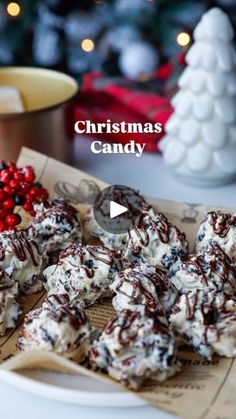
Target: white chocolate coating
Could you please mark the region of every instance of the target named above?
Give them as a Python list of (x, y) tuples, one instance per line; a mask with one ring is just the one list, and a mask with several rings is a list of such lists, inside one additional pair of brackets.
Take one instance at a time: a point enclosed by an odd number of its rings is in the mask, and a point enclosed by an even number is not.
[(10, 277), (10, 278), (19, 283), (19, 291), (25, 294), (31, 294), (40, 290), (43, 288), (41, 273), (44, 265), (44, 259), (39, 251), (38, 246), (34, 240), (29, 240), (24, 230), (16, 232), (8, 232), (0, 233), (0, 268), (6, 270)]
[(222, 293), (218, 293), (214, 291), (209, 291), (197, 290), (181, 296), (174, 307), (169, 320), (173, 329), (183, 340), (194, 348), (200, 355), (210, 359), (214, 353), (228, 357), (236, 357), (236, 300), (228, 298)]
[(34, 240), (38, 243), (41, 253), (45, 254), (64, 249), (69, 246), (72, 242), (81, 243), (82, 232), (81, 231), (81, 227), (76, 210), (63, 198), (55, 197), (44, 203), (35, 204), (34, 209), (36, 211), (36, 215), (26, 230), (28, 237)]
[(169, 312), (171, 308), (174, 304), (177, 296), (177, 290), (168, 279), (164, 270), (143, 264), (127, 266), (123, 271), (119, 272), (115, 275), (114, 280), (110, 287), (111, 290), (116, 294), (112, 299), (113, 306), (116, 311), (120, 311), (124, 309), (128, 309), (134, 311), (140, 311), (142, 314), (147, 309), (151, 311), (162, 311)]
[(236, 264), (236, 214), (225, 213), (219, 212), (209, 212), (206, 217), (201, 224), (197, 235), (196, 248), (197, 251), (202, 251), (206, 250), (209, 245), (214, 242), (218, 244), (225, 252), (231, 259)]
[(130, 388), (137, 389), (148, 377), (152, 377), (161, 382), (175, 373), (177, 369), (176, 360), (176, 346), (175, 341), (172, 335), (164, 325), (160, 323), (157, 317), (154, 313), (143, 314), (127, 310), (123, 310), (116, 315), (113, 319), (109, 320), (102, 333), (99, 339), (93, 343), (89, 352), (90, 363), (94, 367), (107, 371), (110, 376), (119, 381)]
[(45, 287), (49, 294), (68, 294), (70, 300), (75, 300), (81, 307), (85, 307), (94, 303), (98, 300), (105, 297), (111, 296), (111, 292), (108, 286), (111, 284), (113, 276), (121, 266), (120, 254), (103, 246), (84, 246), (75, 244), (70, 246), (61, 254), (57, 265), (52, 265), (45, 269), (43, 273), (45, 280)]
[(25, 317), (24, 323), (18, 339), (18, 348), (22, 351), (26, 351), (32, 349), (39, 349), (47, 351), (52, 351), (74, 359), (79, 362), (83, 360), (88, 350), (92, 328), (85, 313), (75, 305), (68, 302), (65, 296), (59, 297), (52, 295), (41, 307), (29, 312)]
[(217, 244), (210, 245), (206, 251), (191, 255), (184, 260), (177, 261), (170, 269), (167, 276), (168, 276), (169, 280), (178, 290), (179, 294), (183, 294), (197, 289), (208, 290), (215, 290), (219, 292), (223, 292), (232, 297), (236, 291), (236, 270), (228, 257), (224, 252)]
[(4, 335), (8, 329), (15, 328), (16, 326), (16, 322), (20, 313), (20, 307), (16, 300), (19, 294), (18, 287), (18, 283), (10, 279), (8, 275), (2, 270), (0, 270), (0, 335)]
[(173, 263), (175, 263), (178, 258), (188, 254), (188, 243), (185, 234), (180, 232), (178, 228), (170, 223), (163, 214), (159, 213), (155, 217), (147, 215), (142, 218), (137, 226), (130, 230), (128, 243), (123, 257), (129, 262), (141, 263), (141, 262), (156, 266), (157, 265), (166, 269), (169, 269)]

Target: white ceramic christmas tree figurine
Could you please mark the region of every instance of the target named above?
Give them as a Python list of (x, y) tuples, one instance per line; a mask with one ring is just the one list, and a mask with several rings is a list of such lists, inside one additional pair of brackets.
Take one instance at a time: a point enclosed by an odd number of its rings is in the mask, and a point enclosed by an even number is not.
[(233, 29), (227, 15), (218, 8), (214, 8), (204, 14), (194, 33), (194, 43), (187, 54), (186, 59), (188, 65), (179, 79), (179, 91), (173, 98), (172, 103), (174, 111), (166, 126), (166, 135), (161, 143), (161, 147), (165, 161), (173, 173), (183, 181), (192, 184), (206, 186), (224, 184), (236, 179), (236, 53), (233, 46)]

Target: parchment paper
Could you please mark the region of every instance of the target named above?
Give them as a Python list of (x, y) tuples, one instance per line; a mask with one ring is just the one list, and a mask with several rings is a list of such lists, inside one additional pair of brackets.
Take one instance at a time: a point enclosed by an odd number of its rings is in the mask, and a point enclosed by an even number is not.
[[(178, 354), (183, 363), (182, 371), (176, 376), (161, 384), (154, 381), (147, 382), (137, 394), (149, 403), (154, 406), (186, 419), (236, 419), (236, 363), (234, 359), (228, 359), (220, 357), (214, 357), (212, 361), (207, 361), (201, 358), (188, 348), (184, 348)], [(38, 178), (48, 189), (51, 195), (59, 194), (68, 198), (78, 209), (82, 216), (87, 206), (91, 204), (99, 189), (108, 185), (83, 172), (27, 148), (23, 148), (19, 157), (18, 166), (29, 164), (34, 166)], [(48, 369), (77, 374), (88, 374), (103, 380), (107, 378), (99, 374), (93, 373), (78, 365), (57, 355), (34, 351), (14, 356), (16, 351), (15, 346), (22, 321), (24, 313), (40, 305), (46, 295), (41, 292), (30, 296), (22, 298), (23, 313), (20, 318), (17, 329), (0, 338), (0, 369), (14, 369), (40, 367)], [(192, 250), (199, 223), (207, 211), (217, 207), (213, 207), (184, 203), (179, 203), (155, 199), (148, 200), (182, 230), (186, 232)], [(102, 327), (113, 311), (110, 301), (106, 301), (86, 310), (91, 320), (97, 327)], [(234, 208), (226, 208), (227, 211), (234, 211)], [(24, 216), (23, 224), (27, 222), (27, 217)]]

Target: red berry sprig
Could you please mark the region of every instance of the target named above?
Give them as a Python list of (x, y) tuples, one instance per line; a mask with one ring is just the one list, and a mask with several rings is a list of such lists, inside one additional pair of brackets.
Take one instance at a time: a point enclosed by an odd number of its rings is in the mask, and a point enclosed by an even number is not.
[(37, 202), (41, 202), (48, 199), (48, 192), (40, 183), (35, 181), (36, 177), (34, 170), (32, 166), (26, 166), (19, 168), (12, 161), (10, 164), (0, 159), (0, 232), (7, 230), (16, 230), (16, 226), (20, 224), (21, 220), (21, 216), (17, 213), (14, 213), (15, 207), (19, 206), (23, 207), (26, 212), (33, 216), (36, 214), (33, 209), (33, 205)]

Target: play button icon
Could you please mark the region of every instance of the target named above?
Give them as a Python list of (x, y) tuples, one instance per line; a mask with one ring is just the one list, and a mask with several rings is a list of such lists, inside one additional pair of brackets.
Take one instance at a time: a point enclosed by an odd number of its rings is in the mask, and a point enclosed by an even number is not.
[(110, 201), (110, 217), (111, 219), (116, 217), (128, 211), (128, 209), (122, 205), (119, 204), (113, 201)]
[(112, 185), (102, 190), (95, 199), (93, 209), (95, 219), (99, 226), (110, 233), (119, 234), (125, 233), (137, 223), (144, 209), (147, 210), (147, 204), (143, 197), (136, 191), (124, 185)]

